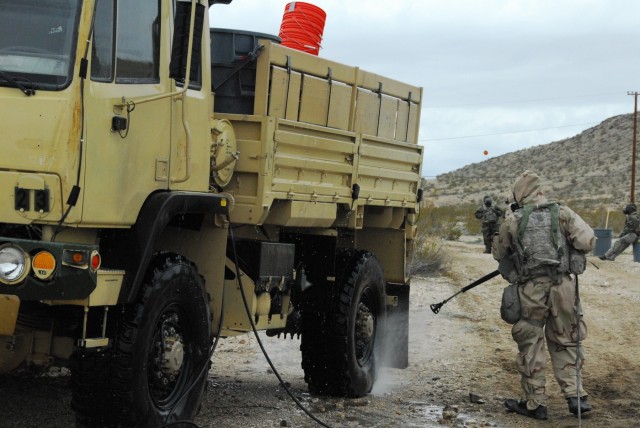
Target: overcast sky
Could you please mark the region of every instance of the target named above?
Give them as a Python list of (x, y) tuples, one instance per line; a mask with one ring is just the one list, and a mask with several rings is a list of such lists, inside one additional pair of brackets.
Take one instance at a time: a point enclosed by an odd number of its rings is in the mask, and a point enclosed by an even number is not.
[[(627, 95), (627, 91), (640, 91), (640, 0), (308, 0), (328, 13), (320, 56), (423, 87), (424, 93), (419, 141), (425, 148), (422, 175), (430, 177), (509, 152), (570, 137), (614, 115), (633, 112), (635, 97)], [(210, 10), (211, 26), (278, 34), (287, 0), (234, 0), (230, 5), (214, 5)]]

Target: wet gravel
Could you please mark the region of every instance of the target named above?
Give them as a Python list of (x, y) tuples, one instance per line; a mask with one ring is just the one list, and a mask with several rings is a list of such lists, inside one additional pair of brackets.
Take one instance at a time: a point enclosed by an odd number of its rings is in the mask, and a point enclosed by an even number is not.
[[(519, 378), (514, 368), (515, 345), (510, 338), (510, 326), (500, 320), (498, 313), (501, 291), (506, 284), (498, 277), (446, 303), (438, 315), (432, 313), (428, 305), (443, 300), (477, 278), (495, 269), (495, 264), (489, 255), (482, 254), (480, 238), (467, 239), (463, 242), (443, 242), (449, 256), (452, 273), (446, 277), (413, 279), (411, 295), (410, 337), (410, 367), (404, 370), (384, 369), (371, 394), (359, 399), (311, 396), (308, 392), (300, 365), (299, 339), (261, 337), (270, 358), (296, 398), (323, 423), (332, 427), (514, 427), (575, 427), (579, 422), (568, 411), (550, 370), (548, 374), (549, 421), (536, 421), (506, 412), (502, 403), (505, 398), (520, 398)], [(639, 287), (640, 263), (633, 263), (630, 254), (624, 254), (614, 262), (605, 263), (590, 257), (601, 269), (590, 267), (581, 279), (581, 294), (590, 334), (584, 345), (586, 353), (585, 384), (595, 409), (582, 421), (585, 427), (605, 428), (638, 426), (640, 391), (636, 387), (640, 380), (640, 343), (635, 333), (640, 325)], [(313, 427), (322, 426), (299, 409), (278, 381), (262, 355), (254, 337), (245, 335), (223, 340), (215, 353), (201, 410), (195, 421), (199, 427), (221, 428), (230, 427)], [(70, 409), (69, 370), (52, 367), (43, 373), (0, 377), (0, 427), (71, 427), (75, 419)]]

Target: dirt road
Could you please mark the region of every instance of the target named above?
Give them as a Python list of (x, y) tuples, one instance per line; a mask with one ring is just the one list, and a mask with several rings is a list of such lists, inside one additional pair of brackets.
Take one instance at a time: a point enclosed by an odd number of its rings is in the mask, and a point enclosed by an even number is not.
[[(300, 366), (299, 340), (262, 337), (268, 353), (283, 378), (289, 383), (294, 394), (321, 420), (333, 427), (578, 427), (578, 420), (570, 414), (548, 367), (549, 421), (536, 421), (505, 412), (502, 402), (507, 398), (518, 398), (520, 393), (519, 378), (514, 368), (515, 345), (510, 336), (510, 327), (499, 318), (499, 302), (504, 282), (498, 278), (457, 297), (445, 305), (438, 316), (432, 313), (428, 305), (443, 300), (473, 280), (495, 269), (496, 265), (490, 255), (483, 254), (480, 237), (470, 237), (461, 242), (443, 242), (449, 255), (451, 276), (413, 280), (412, 284), (410, 334), (410, 366), (407, 370), (385, 369), (370, 396), (354, 400), (309, 396)], [(640, 418), (640, 347), (637, 333), (640, 329), (640, 263), (633, 263), (629, 250), (613, 262), (603, 262), (592, 256), (588, 258), (601, 268), (590, 265), (580, 280), (580, 291), (590, 335), (584, 343), (587, 357), (583, 380), (595, 410), (584, 417), (582, 427), (636, 427)], [(301, 412), (287, 395), (269, 368), (252, 336), (223, 340), (214, 356), (204, 403), (196, 422), (200, 427), (314, 427), (319, 425)], [(22, 381), (16, 378), (0, 379), (0, 427), (65, 427), (73, 425), (73, 416), (69, 408), (68, 371), (53, 369), (50, 376)]]

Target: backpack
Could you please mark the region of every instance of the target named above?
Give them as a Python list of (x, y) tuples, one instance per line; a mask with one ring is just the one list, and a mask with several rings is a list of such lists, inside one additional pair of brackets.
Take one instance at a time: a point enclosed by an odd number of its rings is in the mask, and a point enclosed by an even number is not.
[(548, 276), (555, 281), (559, 280), (560, 275), (569, 271), (569, 245), (559, 225), (559, 207), (557, 203), (550, 203), (541, 205), (526, 205), (513, 213), (517, 221), (517, 235), (512, 249), (515, 256), (515, 267), (520, 281), (524, 282), (535, 277)]

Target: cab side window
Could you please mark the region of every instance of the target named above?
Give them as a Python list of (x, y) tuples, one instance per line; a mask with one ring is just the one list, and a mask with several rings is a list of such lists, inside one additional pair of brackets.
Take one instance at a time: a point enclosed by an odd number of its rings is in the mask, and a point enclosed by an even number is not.
[(160, 20), (159, 13), (159, 0), (96, 0), (96, 11), (94, 21), (93, 43), (91, 69), (91, 77), (93, 81), (112, 82), (115, 74), (116, 83), (159, 83)]
[[(200, 47), (202, 40), (202, 17), (199, 17), (196, 13), (196, 27), (197, 29), (199, 20), (200, 30), (195, 32), (194, 37), (192, 51), (192, 70), (189, 85), (189, 89), (193, 89), (198, 90), (202, 89), (202, 55)], [(175, 17), (177, 13), (177, 0), (173, 0), (173, 16)], [(186, 11), (190, 14), (190, 6), (187, 7), (188, 3), (182, 0), (182, 5)], [(176, 82), (177, 87), (183, 87), (183, 81), (179, 78)], [(180, 31), (188, 31), (188, 28), (181, 28)], [(197, 7), (204, 9), (201, 5)], [(174, 31), (179, 31), (178, 29), (174, 29)], [(185, 41), (189, 39), (185, 37)]]
[(115, 51), (114, 41), (115, 25), (115, 0), (97, 0), (94, 22), (93, 39), (93, 45), (91, 61), (91, 79), (95, 81), (110, 82), (113, 80), (114, 51)]
[(159, 83), (159, 54), (160, 32), (159, 0), (119, 0), (117, 15), (118, 19), (116, 65), (116, 83)]

